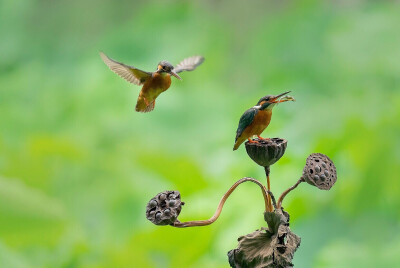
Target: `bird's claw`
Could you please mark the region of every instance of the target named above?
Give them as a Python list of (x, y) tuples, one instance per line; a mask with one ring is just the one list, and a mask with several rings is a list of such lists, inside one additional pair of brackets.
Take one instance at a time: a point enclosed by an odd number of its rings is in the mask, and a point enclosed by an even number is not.
[(262, 138), (261, 136), (257, 135), (258, 139), (261, 140), (270, 140), (270, 138)]

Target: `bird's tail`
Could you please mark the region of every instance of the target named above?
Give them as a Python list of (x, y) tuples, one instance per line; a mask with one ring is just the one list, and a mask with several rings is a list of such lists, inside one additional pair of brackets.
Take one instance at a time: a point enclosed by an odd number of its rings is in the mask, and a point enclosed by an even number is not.
[(235, 143), (234, 148), (233, 146), (233, 151), (237, 150), (240, 145), (241, 144)]
[(138, 112), (142, 112), (145, 113), (153, 111), (155, 106), (155, 100), (154, 100), (147, 105), (146, 101), (145, 101), (144, 97), (140, 96), (139, 95), (137, 102), (135, 110)]
[(233, 149), (234, 151), (238, 149), (241, 144), (243, 143), (244, 139), (239, 138), (237, 139), (236, 139)]

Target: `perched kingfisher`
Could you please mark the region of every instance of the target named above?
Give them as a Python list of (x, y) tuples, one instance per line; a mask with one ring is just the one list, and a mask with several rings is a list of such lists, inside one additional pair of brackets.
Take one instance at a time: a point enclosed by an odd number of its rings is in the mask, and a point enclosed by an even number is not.
[(200, 56), (195, 56), (187, 58), (182, 61), (175, 67), (167, 61), (160, 61), (155, 72), (148, 72), (140, 70), (133, 66), (126, 65), (116, 61), (108, 57), (104, 53), (100, 52), (100, 55), (105, 64), (114, 72), (129, 82), (143, 87), (140, 91), (135, 110), (139, 112), (149, 112), (153, 110), (155, 106), (155, 101), (158, 96), (169, 88), (171, 84), (171, 75), (181, 80), (182, 80), (178, 73), (185, 71), (192, 71), (204, 61), (204, 58)]
[(288, 96), (284, 96), (291, 92), (288, 91), (278, 95), (268, 95), (262, 98), (258, 101), (257, 105), (245, 111), (241, 117), (239, 123), (236, 134), (235, 142), (233, 150), (237, 150), (240, 145), (247, 139), (251, 143), (257, 142), (250, 139), (251, 137), (255, 135), (261, 140), (265, 138), (260, 137), (261, 133), (267, 128), (270, 122), (272, 114), (272, 108), (277, 104), (282, 102), (291, 101), (295, 101), (294, 97)]

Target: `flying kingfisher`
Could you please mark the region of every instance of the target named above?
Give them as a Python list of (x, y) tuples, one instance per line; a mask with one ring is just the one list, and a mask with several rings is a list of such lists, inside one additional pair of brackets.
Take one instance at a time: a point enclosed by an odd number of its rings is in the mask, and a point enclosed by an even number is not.
[(104, 53), (100, 52), (100, 55), (105, 64), (114, 72), (129, 82), (142, 87), (138, 97), (135, 110), (139, 112), (149, 112), (153, 110), (155, 106), (155, 101), (158, 96), (169, 88), (171, 84), (171, 75), (181, 80), (182, 80), (178, 73), (185, 71), (192, 71), (204, 61), (204, 58), (200, 56), (195, 56), (187, 58), (182, 61), (175, 67), (167, 61), (160, 61), (155, 72), (148, 72), (140, 70), (133, 66), (126, 65), (116, 61), (108, 57)]
[(257, 142), (250, 139), (252, 136), (256, 135), (261, 140), (265, 139), (260, 136), (263, 131), (267, 128), (270, 122), (272, 114), (272, 108), (278, 103), (289, 101), (295, 101), (294, 97), (288, 96), (284, 96), (291, 92), (288, 91), (278, 95), (268, 95), (262, 98), (258, 101), (257, 105), (245, 111), (241, 117), (239, 123), (236, 134), (235, 142), (233, 150), (237, 150), (240, 145), (247, 139), (251, 143)]

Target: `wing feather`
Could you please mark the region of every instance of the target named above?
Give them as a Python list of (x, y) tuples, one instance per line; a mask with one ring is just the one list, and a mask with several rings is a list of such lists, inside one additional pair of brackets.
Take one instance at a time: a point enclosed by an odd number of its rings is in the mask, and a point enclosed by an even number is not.
[(122, 63), (116, 61), (112, 59), (107, 56), (102, 52), (100, 52), (100, 55), (105, 64), (115, 73), (129, 82), (134, 84), (137, 85), (142, 85), (148, 78), (152, 76), (152, 73), (143, 71), (136, 68), (135, 67), (126, 65)]
[(259, 110), (253, 107), (244, 112), (239, 121), (239, 123), (236, 135), (235, 142), (236, 142), (243, 132), (253, 121), (255, 116), (258, 112)]
[(192, 56), (181, 61), (174, 69), (175, 73), (179, 73), (183, 71), (191, 71), (193, 70), (202, 63), (203, 63), (204, 59), (204, 57), (200, 56)]

